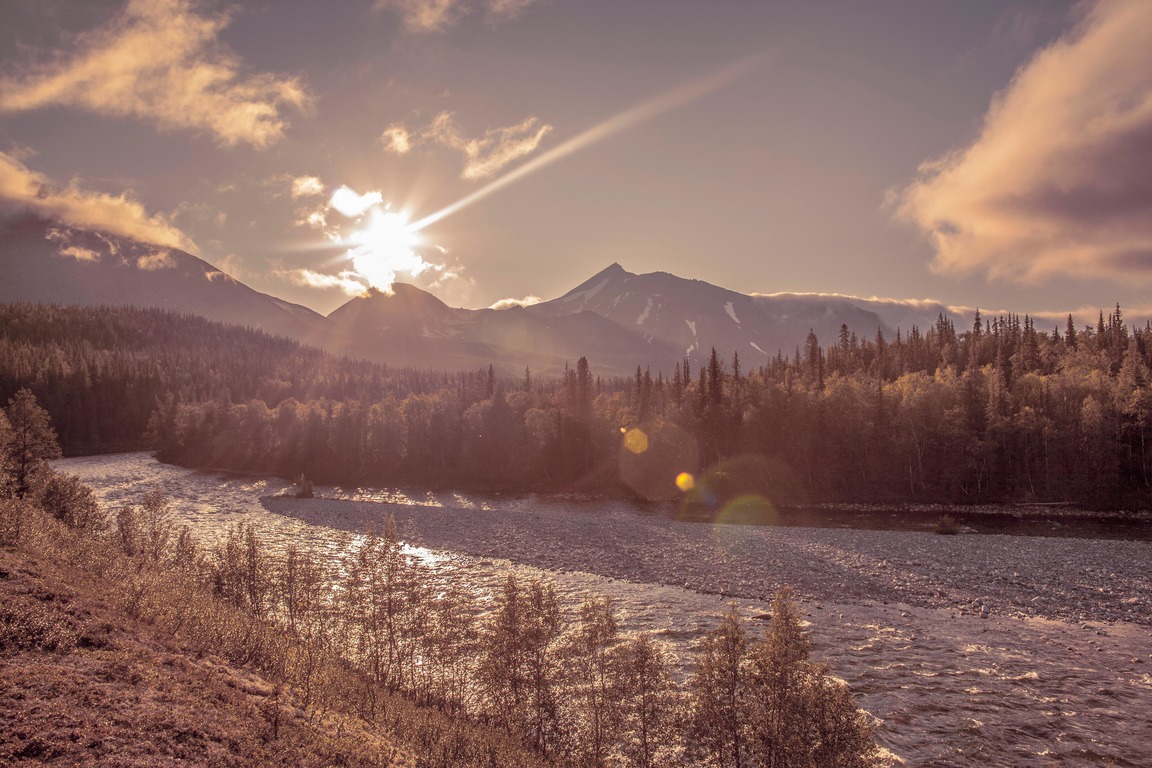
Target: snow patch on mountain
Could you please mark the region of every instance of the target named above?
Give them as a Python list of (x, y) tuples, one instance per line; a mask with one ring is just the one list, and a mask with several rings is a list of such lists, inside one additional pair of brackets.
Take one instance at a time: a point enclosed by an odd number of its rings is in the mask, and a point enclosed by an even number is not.
[(650, 297), (647, 301), (646, 307), (636, 321), (636, 325), (643, 325), (650, 315), (651, 312), (654, 307), (653, 299)]
[(739, 325), (741, 322), (738, 318), (735, 312), (733, 302), (730, 301), (725, 304), (725, 310), (735, 323)]
[(609, 282), (609, 278), (604, 278), (595, 286), (585, 291), (573, 294), (566, 298), (565, 301), (569, 302), (582, 297), (585, 304), (604, 288)]
[(766, 352), (754, 342), (750, 341), (749, 344), (755, 349), (766, 356), (769, 354)]

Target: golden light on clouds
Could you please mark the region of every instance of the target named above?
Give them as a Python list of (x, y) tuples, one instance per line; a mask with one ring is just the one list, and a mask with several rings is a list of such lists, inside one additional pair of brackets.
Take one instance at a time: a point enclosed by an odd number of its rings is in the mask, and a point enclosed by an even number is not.
[(385, 128), (381, 135), (380, 140), (385, 150), (397, 154), (405, 154), (412, 150), (412, 138), (408, 130), (400, 123), (394, 123)]
[(130, 0), (124, 10), (103, 27), (77, 37), (73, 55), (0, 81), (0, 112), (19, 112), (54, 106), (76, 107), (107, 115), (133, 117), (156, 122), (160, 127), (208, 131), (223, 145), (248, 144), (262, 148), (281, 139), (287, 126), (284, 108), (303, 110), (311, 103), (310, 95), (300, 79), (265, 73), (242, 75), (242, 62), (217, 41), (230, 20), (228, 15), (202, 16), (190, 0)]
[(31, 170), (13, 155), (0, 151), (0, 198), (19, 209), (26, 210), (43, 217), (58, 219), (67, 225), (90, 228), (108, 233), (136, 239), (146, 243), (177, 248), (195, 253), (197, 249), (189, 237), (162, 215), (148, 213), (143, 205), (124, 194), (116, 195), (82, 189), (76, 181), (63, 188), (54, 187), (45, 175)]
[(465, 164), (460, 174), (462, 179), (475, 180), (490, 177), (509, 164), (536, 151), (542, 141), (552, 129), (552, 125), (544, 124), (536, 117), (529, 117), (517, 124), (486, 130), (482, 136), (470, 138), (465, 136), (456, 121), (454, 112), (440, 112), (423, 130), (414, 135), (402, 123), (393, 123), (382, 132), (380, 140), (385, 150), (397, 154), (405, 154), (421, 144), (433, 144), (445, 147), (464, 156)]
[(374, 207), (382, 204), (384, 200), (380, 191), (371, 191), (360, 195), (347, 186), (342, 186), (333, 193), (330, 201), (331, 207), (347, 217), (352, 218), (359, 217)]
[(1125, 280), (1152, 273), (1152, 138), (1152, 4), (1144, 0), (1111, 0), (1084, 7), (1084, 18), (1072, 32), (1036, 54), (992, 102), (979, 137), (969, 146), (922, 165), (919, 179), (898, 194), (898, 214), (926, 233), (935, 252), (934, 268), (949, 274), (982, 273), (990, 277), (1026, 281), (1057, 275), (1109, 277)]
[(542, 297), (530, 294), (522, 298), (507, 298), (499, 300), (489, 306), (490, 309), (499, 310), (509, 309), (515, 307), (524, 307), (533, 306), (544, 301)]
[(336, 275), (322, 273), (311, 269), (304, 268), (289, 270), (280, 270), (277, 274), (292, 284), (319, 289), (337, 289), (350, 296), (361, 295), (369, 288), (357, 275), (349, 271), (343, 271)]
[(301, 176), (293, 179), (291, 186), (291, 195), (293, 199), (297, 199), (317, 196), (322, 195), (325, 191), (325, 186), (317, 176)]

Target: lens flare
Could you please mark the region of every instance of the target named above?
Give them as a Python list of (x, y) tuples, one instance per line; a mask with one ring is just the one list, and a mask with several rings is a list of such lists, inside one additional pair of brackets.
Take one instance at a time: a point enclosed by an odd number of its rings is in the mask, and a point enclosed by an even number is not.
[(695, 486), (695, 479), (693, 475), (687, 472), (682, 472), (676, 477), (675, 482), (677, 487), (682, 492), (686, 493), (692, 490)]
[(624, 437), (624, 445), (628, 450), (634, 454), (641, 454), (648, 450), (649, 444), (649, 439), (647, 435), (639, 429), (632, 429), (627, 431)]

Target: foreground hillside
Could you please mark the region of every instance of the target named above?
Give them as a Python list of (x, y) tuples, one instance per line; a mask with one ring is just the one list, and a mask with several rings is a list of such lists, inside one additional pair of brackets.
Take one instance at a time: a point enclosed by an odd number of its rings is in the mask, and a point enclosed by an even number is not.
[[(148, 556), (158, 530), (140, 519), (137, 555), (124, 556), (124, 523), (113, 542), (93, 535), (89, 522), (74, 529), (45, 514), (36, 504), (0, 499), (0, 765), (209, 766), (533, 766), (550, 764), (500, 731), (465, 721), (382, 689), (343, 663), (333, 649), (310, 648), (285, 631), (220, 598), (173, 565), (180, 552), (196, 558), (194, 544), (182, 535), (162, 545), (166, 566)], [(66, 505), (77, 510), (91, 504), (87, 491), (77, 491)]]
[(191, 649), (168, 629), (140, 620), (122, 609), (110, 583), (48, 557), (24, 551), (0, 550), (0, 734), (0, 765), (211, 766), (311, 765), (384, 766), (416, 765), (413, 755), (347, 717), (309, 718), (279, 686), (260, 675)]

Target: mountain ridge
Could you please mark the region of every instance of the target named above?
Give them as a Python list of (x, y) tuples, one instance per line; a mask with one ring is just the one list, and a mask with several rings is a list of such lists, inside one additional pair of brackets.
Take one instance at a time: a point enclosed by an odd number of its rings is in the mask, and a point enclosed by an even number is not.
[[(709, 357), (713, 348), (727, 361), (737, 354), (749, 365), (763, 365), (779, 353), (790, 354), (812, 330), (825, 344), (835, 339), (842, 325), (868, 339), (878, 330), (891, 339), (896, 330), (873, 302), (837, 297), (813, 297), (793, 294), (751, 295), (663, 271), (634, 274), (615, 261), (559, 297), (524, 307), (469, 309), (452, 307), (423, 289), (399, 281), (388, 291), (372, 289), (353, 297), (325, 317), (308, 308), (253, 289), (191, 253), (59, 224), (32, 215), (0, 222), (0, 251), (7, 278), (0, 286), (0, 300), (158, 307), (248, 326), (344, 354), (401, 366), (441, 369), (466, 369), (492, 365), (506, 375), (519, 375), (526, 368), (541, 374), (557, 374), (583, 356), (606, 375), (631, 375), (638, 365), (667, 374), (683, 359), (696, 368)], [(939, 305), (910, 308), (901, 304), (901, 320), (918, 317), (924, 327), (947, 309)]]

